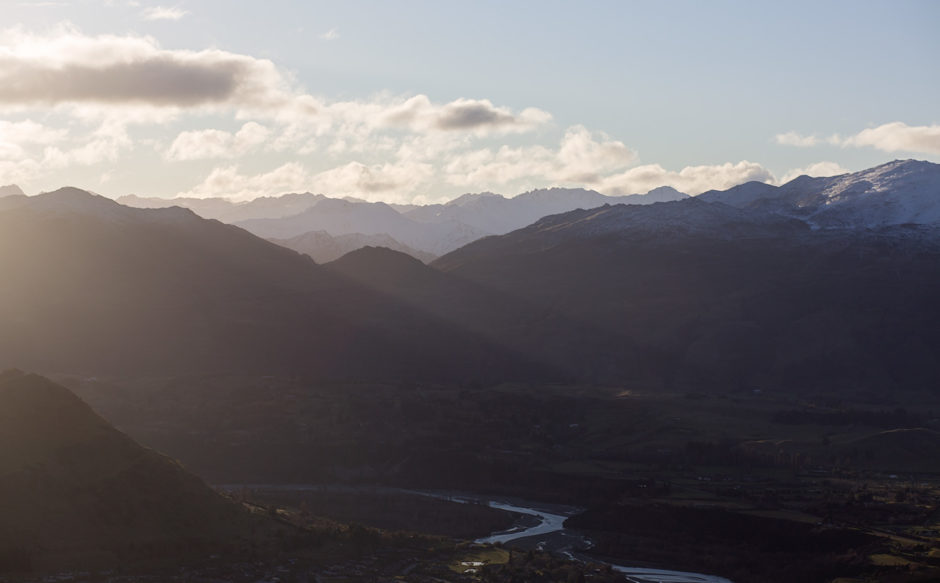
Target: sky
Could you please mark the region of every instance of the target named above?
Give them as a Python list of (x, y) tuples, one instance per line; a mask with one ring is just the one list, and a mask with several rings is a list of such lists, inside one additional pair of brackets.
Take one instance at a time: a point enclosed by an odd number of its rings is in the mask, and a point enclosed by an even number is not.
[(0, 184), (17, 184), (30, 195), (70, 184), (108, 196), (220, 196), (241, 200), (304, 191), (378, 201), (421, 204), (446, 201), (464, 193), (490, 191), (508, 195), (549, 186), (586, 187), (611, 195), (640, 193), (665, 184), (691, 194), (753, 180), (779, 184), (801, 174), (820, 176), (856, 171), (902, 157), (940, 161), (940, 1), (702, 2), (415, 1), (363, 2), (180, 0), (174, 3), (124, 0), (0, 1)]

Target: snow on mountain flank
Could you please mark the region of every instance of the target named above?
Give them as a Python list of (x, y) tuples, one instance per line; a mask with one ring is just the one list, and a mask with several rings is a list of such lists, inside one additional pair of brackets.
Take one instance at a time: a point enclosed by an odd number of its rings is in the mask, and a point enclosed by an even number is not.
[(838, 176), (817, 178), (801, 176), (779, 187), (753, 182), (740, 185), (724, 191), (710, 191), (697, 197), (709, 202), (720, 202), (737, 207), (798, 217), (815, 226), (831, 228), (868, 228), (891, 225), (910, 224), (940, 224), (940, 165), (924, 161), (898, 160), (862, 171)]

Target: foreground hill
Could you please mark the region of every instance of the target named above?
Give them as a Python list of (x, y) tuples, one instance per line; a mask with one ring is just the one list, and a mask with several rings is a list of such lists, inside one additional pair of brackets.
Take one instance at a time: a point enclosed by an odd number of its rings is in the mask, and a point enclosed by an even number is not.
[(142, 447), (104, 421), (72, 393), (46, 379), (12, 370), (0, 375), (0, 572), (82, 565), (106, 565), (121, 561), (212, 551), (247, 540), (248, 533), (263, 524), (220, 496), (172, 460)]
[(170, 375), (187, 373), (244, 372), (351, 378), (361, 377), (460, 378), (485, 372), (513, 376), (530, 365), (473, 334), (316, 265), (310, 258), (260, 239), (236, 227), (203, 219), (183, 208), (133, 209), (77, 189), (69, 188), (34, 197), (0, 198), (0, 336), (0, 366), (20, 366), (39, 370), (90, 374)]

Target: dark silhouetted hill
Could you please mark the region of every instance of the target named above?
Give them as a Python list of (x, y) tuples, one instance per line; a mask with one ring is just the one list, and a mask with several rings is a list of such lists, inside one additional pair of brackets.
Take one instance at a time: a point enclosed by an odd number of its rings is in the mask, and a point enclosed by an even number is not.
[[(525, 298), (546, 317), (535, 323), (532, 335), (562, 342), (558, 354), (583, 352), (583, 359), (569, 362), (577, 377), (614, 382), (629, 380), (654, 386), (732, 390), (777, 387), (792, 389), (910, 388), (935, 386), (940, 367), (932, 356), (940, 347), (940, 305), (933, 299), (940, 290), (940, 237), (932, 226), (813, 230), (802, 221), (779, 215), (695, 199), (645, 206), (613, 206), (552, 216), (505, 236), (485, 238), (438, 259), (431, 265), (446, 273), (508, 297)], [(574, 335), (566, 331), (573, 321), (592, 333)]]
[(0, 373), (0, 572), (75, 566), (110, 565), (129, 560), (187, 556), (192, 552), (207, 552), (246, 540), (253, 526), (262, 524), (240, 507), (223, 498), (170, 459), (142, 447), (104, 421), (74, 394), (42, 377), (11, 371)]
[(512, 376), (531, 372), (530, 365), (473, 333), (453, 326), (417, 306), (410, 306), (316, 265), (310, 258), (258, 238), (241, 229), (199, 217), (185, 208), (133, 209), (77, 189), (69, 188), (34, 197), (20, 197), (0, 213), (0, 332), (0, 365), (83, 374), (161, 375), (248, 372), (259, 374), (297, 374), (328, 378), (455, 378), (489, 373)]

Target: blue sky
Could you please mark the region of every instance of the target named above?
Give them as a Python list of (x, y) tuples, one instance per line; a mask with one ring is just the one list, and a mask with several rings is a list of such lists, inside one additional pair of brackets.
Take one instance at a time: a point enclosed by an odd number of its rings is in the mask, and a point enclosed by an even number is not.
[(72, 184), (110, 195), (253, 197), (300, 190), (399, 202), (443, 201), (465, 192), (491, 190), (507, 194), (550, 185), (583, 186), (611, 194), (642, 192), (665, 183), (693, 194), (753, 179), (779, 183), (801, 172), (822, 175), (857, 170), (900, 157), (940, 161), (940, 34), (940, 2), (472, 2), (320, 2), (183, 0), (175, 3), (76, 0), (59, 2), (4, 1), (0, 40), (0, 183), (15, 182), (31, 193)]

